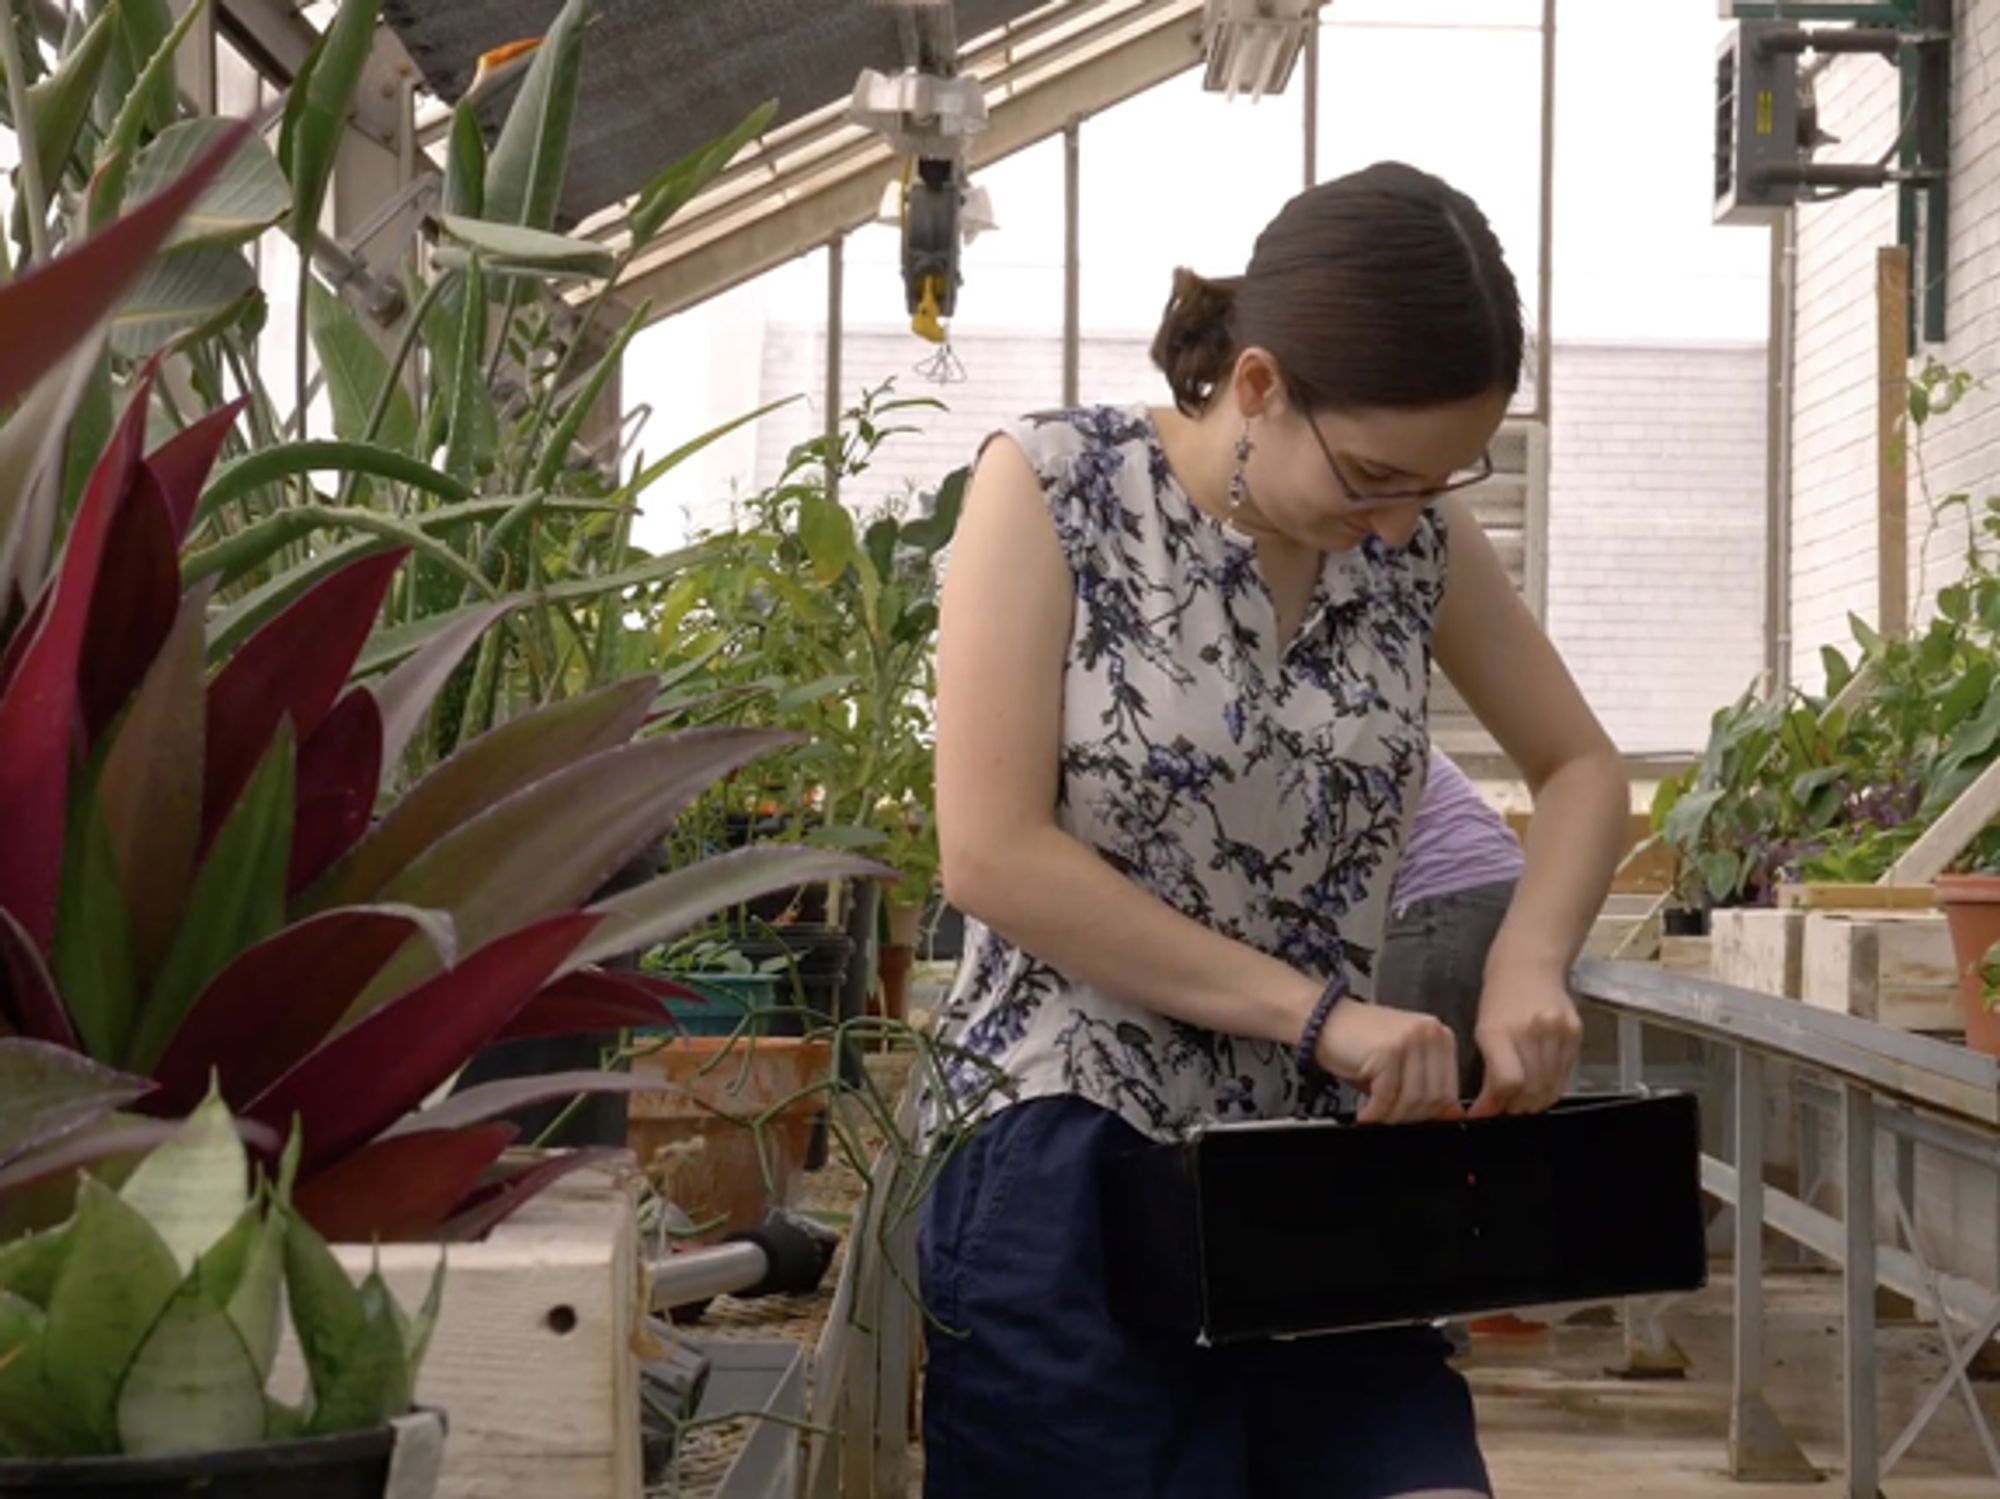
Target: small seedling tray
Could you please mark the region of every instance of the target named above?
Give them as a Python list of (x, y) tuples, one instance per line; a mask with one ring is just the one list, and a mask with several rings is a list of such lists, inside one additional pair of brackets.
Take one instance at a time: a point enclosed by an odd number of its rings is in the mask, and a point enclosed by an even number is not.
[(1112, 1307), (1126, 1325), (1209, 1344), (1403, 1324), (1533, 1305), (1690, 1290), (1706, 1283), (1698, 1107), (1691, 1093), (1575, 1097), (1544, 1114), (1466, 1122), (1361, 1127), (1334, 1120), (1231, 1123), (1204, 1127), (1179, 1143), (1138, 1146), (1109, 1164), (1105, 1181)]

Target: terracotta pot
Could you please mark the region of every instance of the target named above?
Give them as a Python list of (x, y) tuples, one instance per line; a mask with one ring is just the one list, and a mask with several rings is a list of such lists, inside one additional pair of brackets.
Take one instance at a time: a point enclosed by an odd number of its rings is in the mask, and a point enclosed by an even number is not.
[(900, 1022), (907, 1018), (909, 982), (915, 955), (914, 946), (891, 944), (883, 947), (878, 958), (881, 1013), (887, 1019)]
[[(770, 1207), (787, 1204), (795, 1195), (816, 1123), (826, 1107), (825, 1091), (797, 1096), (831, 1076), (830, 1044), (824, 1038), (681, 1036), (632, 1060), (634, 1074), (658, 1076), (662, 1090), (630, 1095), (627, 1141), (649, 1178), (698, 1224), (721, 1218), (706, 1239), (754, 1227)], [(761, 1161), (757, 1133), (741, 1121), (776, 1109), (780, 1111), (763, 1125)]]
[(1984, 993), (1981, 969), (1987, 954), (2000, 939), (2000, 875), (1941, 875), (1935, 882), (1939, 902), (1945, 913), (1953, 945), (1968, 1047), (1983, 1054), (2000, 1056), (2000, 1010), (1989, 1006)]

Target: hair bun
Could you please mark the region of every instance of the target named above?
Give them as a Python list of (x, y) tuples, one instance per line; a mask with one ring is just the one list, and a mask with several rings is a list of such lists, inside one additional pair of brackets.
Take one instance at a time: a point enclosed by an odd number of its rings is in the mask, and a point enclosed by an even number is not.
[(1177, 408), (1193, 416), (1203, 410), (1229, 369), (1236, 352), (1232, 321), (1236, 298), (1236, 282), (1206, 279), (1185, 266), (1175, 269), (1172, 291), (1151, 349), (1151, 360), (1165, 374)]

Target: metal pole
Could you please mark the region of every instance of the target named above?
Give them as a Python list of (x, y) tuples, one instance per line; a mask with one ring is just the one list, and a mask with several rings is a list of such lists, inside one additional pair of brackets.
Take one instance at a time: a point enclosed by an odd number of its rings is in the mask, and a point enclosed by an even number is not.
[(1318, 183), (1318, 164), (1317, 141), (1319, 117), (1321, 20), (1319, 13), (1315, 12), (1306, 39), (1304, 55), (1303, 144), (1303, 169), (1304, 187), (1309, 190)]
[(829, 497), (838, 499), (840, 484), (840, 442), (843, 380), (842, 349), (844, 338), (844, 235), (836, 235), (827, 243), (828, 263), (825, 368), (825, 433), (827, 441), (826, 489)]
[(1760, 1054), (1741, 1048), (1735, 1053), (1735, 1200), (1732, 1406), (1729, 1439), (1731, 1474), (1737, 1479), (1797, 1481), (1815, 1479), (1818, 1474), (1770, 1408), (1764, 1394), (1763, 1263), (1766, 1062)]
[(1552, 396), (1552, 298), (1554, 199), (1556, 38), (1557, 0), (1543, 0), (1542, 20), (1540, 178), (1536, 348), (1537, 356), (1533, 417), (1546, 424), (1551, 420)]
[(1080, 244), (1080, 123), (1072, 118), (1064, 127), (1064, 227), (1065, 239), (1063, 328), (1062, 333), (1062, 404), (1074, 408), (1080, 401), (1080, 285), (1081, 267)]
[(1845, 1451), (1849, 1499), (1876, 1499), (1879, 1491), (1879, 1454), (1877, 1445), (1875, 1303), (1877, 1264), (1874, 1098), (1864, 1085), (1844, 1084), (1845, 1230), (1844, 1297)]

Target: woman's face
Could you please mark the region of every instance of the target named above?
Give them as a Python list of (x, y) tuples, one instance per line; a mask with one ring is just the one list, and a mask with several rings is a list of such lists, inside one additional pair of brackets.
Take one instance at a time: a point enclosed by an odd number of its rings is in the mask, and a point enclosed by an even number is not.
[(1500, 390), (1433, 407), (1305, 411), (1286, 397), (1282, 383), (1272, 378), (1263, 392), (1254, 392), (1248, 417), (1252, 452), (1245, 471), (1248, 493), (1241, 520), (1250, 530), (1265, 529), (1315, 550), (1340, 551), (1355, 548), (1371, 533), (1393, 548), (1408, 545), (1423, 511), (1441, 493), (1469, 484), (1489, 469), (1487, 449), (1504, 416), (1509, 398)]

